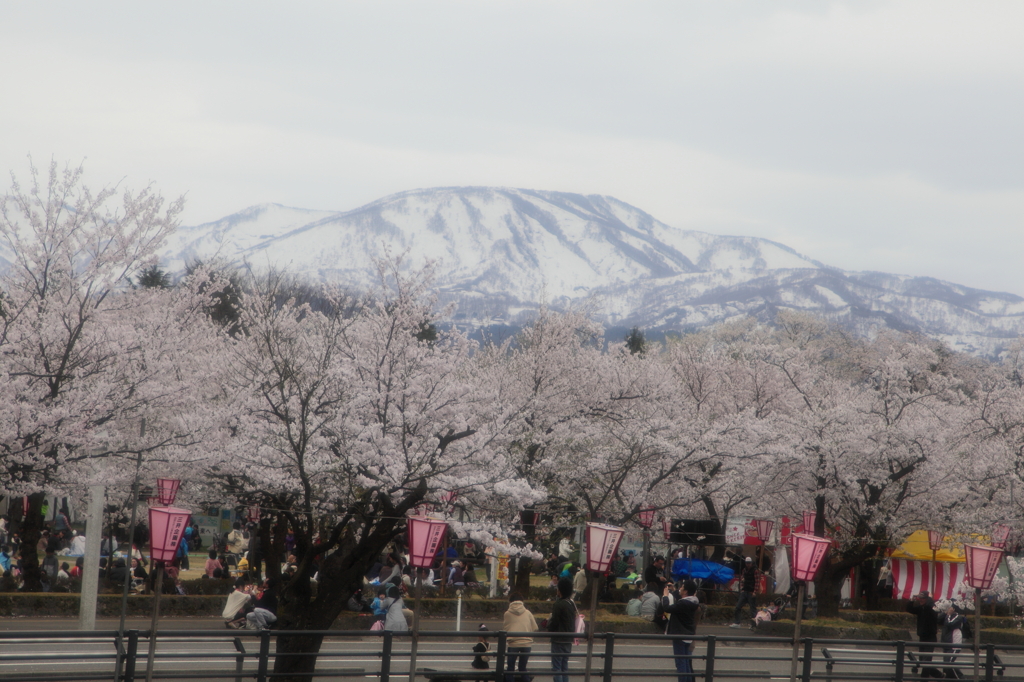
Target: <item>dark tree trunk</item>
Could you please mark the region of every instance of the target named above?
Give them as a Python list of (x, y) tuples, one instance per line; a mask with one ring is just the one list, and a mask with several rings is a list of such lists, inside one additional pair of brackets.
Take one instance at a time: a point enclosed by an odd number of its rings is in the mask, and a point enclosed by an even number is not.
[(21, 552), (24, 583), (24, 592), (42, 592), (41, 570), (36, 547), (42, 535), (43, 525), (42, 509), (45, 498), (45, 493), (34, 493), (29, 496), (29, 509), (22, 523), (21, 542)]
[[(513, 588), (522, 594), (525, 600), (530, 598), (530, 579), (532, 574), (533, 560), (521, 558), (515, 575)], [(524, 533), (524, 543), (533, 544), (536, 550), (536, 525), (535, 512), (531, 507), (521, 511), (521, 527)]]
[[(328, 630), (356, 590), (361, 587), (363, 576), (397, 534), (395, 518), (401, 518), (422, 499), (422, 490), (419, 495), (411, 497), (397, 507), (388, 505), (382, 510), (390, 519), (379, 523), (358, 542), (349, 537), (343, 538), (337, 551), (320, 559), (317, 595), (313, 598), (310, 580), (314, 571), (312, 557), (300, 557), (300, 571), (306, 571), (288, 582), (279, 599), (278, 624), (280, 630)], [(289, 655), (275, 657), (274, 678), (282, 682), (311, 682), (323, 636), (309, 635), (288, 636), (282, 632), (277, 639), (277, 653)]]

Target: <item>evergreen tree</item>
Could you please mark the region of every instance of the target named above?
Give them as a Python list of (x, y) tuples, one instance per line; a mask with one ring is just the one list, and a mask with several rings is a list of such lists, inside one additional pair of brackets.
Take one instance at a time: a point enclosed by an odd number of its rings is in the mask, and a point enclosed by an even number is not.
[(170, 276), (167, 272), (163, 271), (159, 266), (154, 264), (142, 271), (137, 280), (137, 285), (143, 288), (170, 288), (172, 283)]
[(647, 342), (643, 331), (638, 327), (633, 327), (625, 337), (624, 340), (631, 354), (636, 355), (643, 355), (647, 349)]

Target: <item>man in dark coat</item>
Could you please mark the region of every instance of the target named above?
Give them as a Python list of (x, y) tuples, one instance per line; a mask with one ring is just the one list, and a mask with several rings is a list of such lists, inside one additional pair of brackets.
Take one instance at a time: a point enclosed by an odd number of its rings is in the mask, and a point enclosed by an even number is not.
[(751, 620), (756, 617), (756, 601), (755, 596), (758, 573), (751, 557), (746, 557), (744, 563), (744, 567), (739, 574), (739, 593), (734, 611), (734, 623), (729, 627), (738, 628), (742, 627), (740, 619), (743, 606), (749, 604)]
[(668, 583), (668, 580), (665, 575), (665, 567), (666, 563), (663, 557), (659, 556), (654, 558), (651, 564), (644, 569), (643, 578), (646, 584), (654, 583), (657, 587), (657, 593), (661, 594)]
[(694, 682), (692, 663), (693, 642), (692, 638), (696, 633), (696, 625), (697, 615), (700, 605), (696, 596), (697, 586), (693, 580), (685, 580), (679, 592), (672, 595), (670, 588), (665, 587), (663, 594), (663, 608), (668, 617), (666, 635), (681, 635), (673, 641), (673, 649), (677, 671), (679, 673), (678, 682)]
[[(914, 597), (906, 607), (907, 611), (915, 615), (917, 623), (916, 628), (917, 634), (921, 643), (919, 660), (923, 662), (930, 662), (933, 658), (929, 654), (934, 651), (934, 646), (923, 644), (937, 642), (937, 629), (940, 616), (934, 608), (935, 602), (931, 599), (928, 591), (922, 591)], [(944, 677), (939, 669), (926, 667), (922, 671), (923, 677)]]
[[(547, 630), (554, 633), (575, 633), (575, 625), (578, 612), (575, 604), (571, 599), (573, 588), (572, 580), (568, 578), (561, 578), (557, 585), (558, 598), (554, 603), (548, 623)], [(569, 682), (568, 674), (568, 657), (571, 652), (574, 636), (553, 636), (551, 640), (551, 659), (553, 675), (553, 682)]]

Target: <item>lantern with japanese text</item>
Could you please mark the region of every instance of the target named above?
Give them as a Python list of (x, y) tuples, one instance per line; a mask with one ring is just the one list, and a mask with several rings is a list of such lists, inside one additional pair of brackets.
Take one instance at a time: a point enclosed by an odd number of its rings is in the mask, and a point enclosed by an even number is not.
[(831, 541), (827, 539), (807, 534), (792, 534), (793, 555), (792, 564), (792, 575), (795, 580), (802, 581), (813, 581), (815, 576), (827, 554)]
[(1003, 555), (1003, 550), (997, 547), (974, 545), (964, 545), (967, 570), (966, 582), (972, 587), (985, 590), (990, 588)]
[(410, 564), (417, 568), (429, 568), (433, 563), (435, 556), (447, 529), (447, 522), (427, 517), (411, 516), (407, 518), (408, 543), (410, 554)]
[[(791, 661), (791, 681), (795, 682), (797, 666), (801, 623), (806, 582), (812, 581), (827, 555), (831, 541), (811, 534), (795, 534), (791, 535), (792, 555), (791, 569), (793, 578), (798, 581), (798, 599), (795, 620), (793, 654)], [(807, 521), (807, 516), (809, 512), (805, 512), (805, 528)]]
[(149, 512), (151, 557), (154, 561), (168, 562), (172, 561), (184, 536), (184, 532), (189, 523), (191, 512), (187, 510), (171, 507), (150, 507)]
[(607, 574), (614, 560), (624, 533), (622, 528), (607, 525), (587, 522), (586, 527), (586, 540), (587, 546), (586, 561), (588, 570), (602, 574)]

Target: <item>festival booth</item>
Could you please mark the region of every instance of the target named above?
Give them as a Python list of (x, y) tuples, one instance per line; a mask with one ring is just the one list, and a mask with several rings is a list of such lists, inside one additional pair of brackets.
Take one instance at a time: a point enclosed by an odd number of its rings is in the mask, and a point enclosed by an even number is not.
[(910, 599), (923, 590), (929, 591), (934, 599), (961, 599), (970, 592), (965, 583), (967, 570), (962, 545), (952, 545), (944, 539), (935, 551), (935, 562), (932, 561), (933, 551), (929, 542), (929, 531), (921, 530), (913, 533), (891, 554), (889, 563), (893, 579), (893, 599)]

